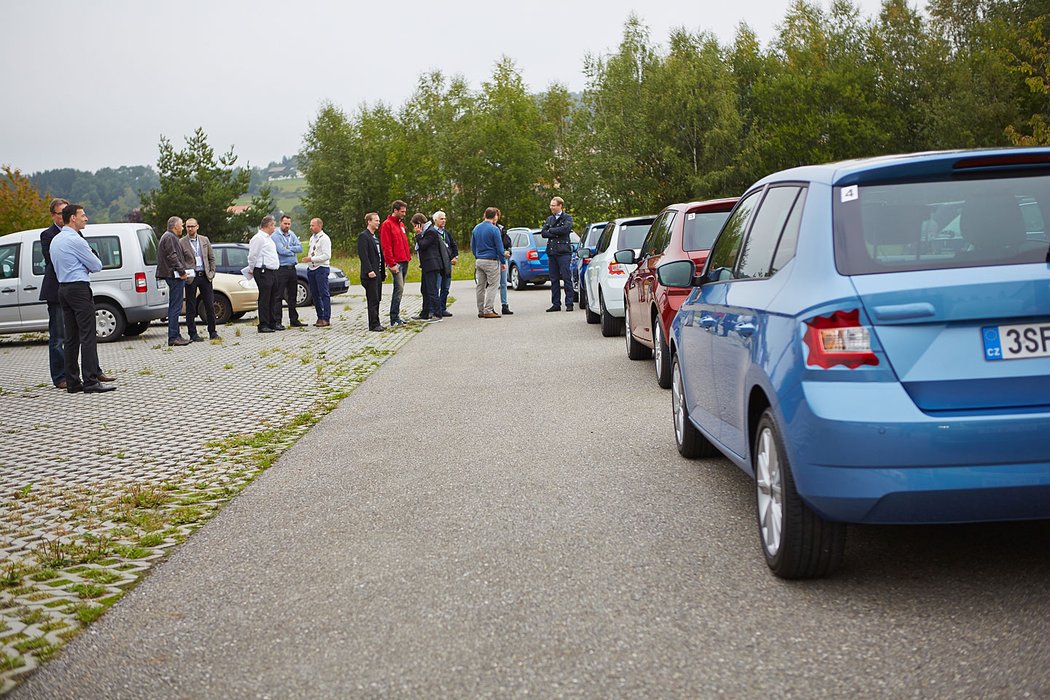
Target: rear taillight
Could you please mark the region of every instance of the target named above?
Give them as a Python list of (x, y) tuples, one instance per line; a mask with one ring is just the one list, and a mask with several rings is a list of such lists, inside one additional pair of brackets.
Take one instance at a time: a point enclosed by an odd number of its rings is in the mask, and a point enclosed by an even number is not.
[(136, 292), (143, 293), (147, 292), (148, 287), (146, 278), (146, 274), (143, 272), (135, 273), (134, 281), (135, 287)]
[(588, 257), (586, 258), (582, 258), (582, 263), (585, 264), (589, 264), (591, 260), (592, 259)]
[(527, 250), (527, 260), (539, 260), (539, 254), (538, 250), (534, 249)]
[(829, 368), (839, 365), (852, 369), (865, 365), (879, 365), (879, 360), (872, 350), (870, 328), (859, 324), (859, 310), (855, 309), (850, 311), (837, 311), (829, 317), (817, 317), (806, 322), (805, 344), (810, 348), (806, 365), (824, 368)]
[(608, 265), (608, 274), (613, 275), (621, 275), (626, 274), (626, 266), (622, 264), (618, 263), (614, 261), (610, 261)]

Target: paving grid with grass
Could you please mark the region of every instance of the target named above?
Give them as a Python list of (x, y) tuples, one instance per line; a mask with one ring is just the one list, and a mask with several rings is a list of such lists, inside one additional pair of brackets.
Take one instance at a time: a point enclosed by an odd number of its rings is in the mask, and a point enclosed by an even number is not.
[[(0, 336), (0, 408), (6, 418), (0, 432), (0, 695), (12, 689), (21, 678), (55, 654), (60, 647), (113, 604), (173, 547), (202, 525), (423, 326), (420, 322), (378, 334), (367, 331), (364, 298), (352, 295), (333, 298), (332, 326), (259, 335), (253, 318), (219, 328), (221, 340), (168, 349), (165, 326), (153, 325), (144, 335), (98, 346), (102, 368), (117, 377), (117, 391), (102, 395), (71, 395), (53, 388), (47, 380), (47, 336)], [(420, 297), (407, 295), (402, 303), (405, 316), (419, 312)], [(299, 317), (310, 325), (315, 319), (312, 308), (301, 308)]]

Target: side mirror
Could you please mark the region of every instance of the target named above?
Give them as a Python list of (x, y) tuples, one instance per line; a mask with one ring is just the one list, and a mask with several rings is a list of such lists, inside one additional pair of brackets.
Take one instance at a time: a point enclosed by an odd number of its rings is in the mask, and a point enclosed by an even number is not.
[(669, 262), (658, 266), (656, 271), (659, 282), (663, 285), (669, 287), (688, 288), (696, 285), (694, 277), (696, 271), (694, 263), (690, 260), (676, 260), (678, 261)]
[(584, 258), (591, 259), (594, 255), (594, 249), (589, 247), (583, 246), (579, 246), (578, 253), (579, 257)]
[(615, 252), (613, 256), (616, 262), (623, 264), (635, 264), (638, 262), (632, 249), (623, 249)]

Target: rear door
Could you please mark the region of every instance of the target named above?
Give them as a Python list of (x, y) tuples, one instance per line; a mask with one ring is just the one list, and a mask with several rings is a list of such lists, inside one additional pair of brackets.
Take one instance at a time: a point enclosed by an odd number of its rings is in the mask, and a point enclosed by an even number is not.
[(0, 245), (0, 330), (13, 331), (18, 330), (21, 323), (21, 319), (19, 307), (19, 289), (21, 282), (19, 275), (19, 263), (22, 245), (20, 237), (12, 241)]
[(155, 306), (166, 304), (168, 296), (168, 288), (165, 280), (156, 280), (156, 274), (158, 259), (158, 240), (154, 231), (150, 227), (144, 226), (135, 230), (135, 235), (142, 255), (146, 280), (146, 305)]
[(844, 196), (839, 187), (835, 195), (836, 263), (851, 279), (877, 338), (902, 385), (920, 409), (929, 412), (1014, 410), (1050, 406), (1050, 272), (1046, 223), (1050, 218), (1050, 173), (1020, 177), (991, 177), (958, 181), (860, 186)]
[(23, 234), (23, 251), (28, 250), (29, 255), (24, 255), (21, 261), (21, 283), (19, 293), (19, 300), (20, 312), (23, 323), (46, 327), (49, 319), (46, 301), (40, 301), (40, 287), (42, 286), (45, 267), (42, 251), (42, 246), (38, 235)]

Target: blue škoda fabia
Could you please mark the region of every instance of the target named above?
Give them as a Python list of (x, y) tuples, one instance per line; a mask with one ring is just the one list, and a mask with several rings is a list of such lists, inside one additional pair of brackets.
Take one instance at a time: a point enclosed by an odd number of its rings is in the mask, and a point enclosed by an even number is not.
[(691, 262), (672, 262), (658, 269), (662, 284), (695, 287), (672, 322), (672, 394), (676, 441), (682, 455), (693, 457), (722, 453), (755, 478), (761, 546), (772, 572), (787, 579), (828, 575), (842, 560), (846, 523), (945, 523), (1050, 518), (1050, 273), (1047, 226), (1050, 221), (1050, 148), (931, 153), (878, 158), (791, 169), (767, 177), (747, 190), (724, 225), (699, 278)]

